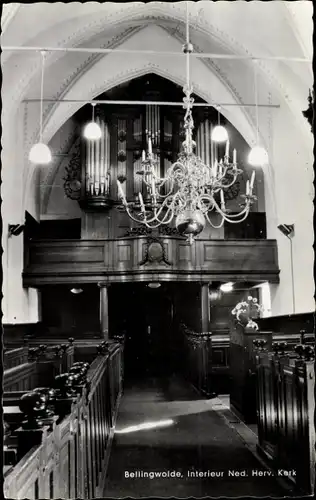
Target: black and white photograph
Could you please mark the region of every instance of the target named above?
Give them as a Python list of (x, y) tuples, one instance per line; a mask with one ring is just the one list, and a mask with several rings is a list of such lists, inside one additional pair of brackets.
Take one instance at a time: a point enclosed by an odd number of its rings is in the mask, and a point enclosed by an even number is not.
[(2, 334), (3, 490), (5, 499), (41, 499), (208, 498), (290, 498), (313, 497), (315, 484), (315, 368), (314, 193), (314, 147), (313, 2), (306, 0), (248, 1), (197, 1), (2, 3), (1, 26), (1, 103)]

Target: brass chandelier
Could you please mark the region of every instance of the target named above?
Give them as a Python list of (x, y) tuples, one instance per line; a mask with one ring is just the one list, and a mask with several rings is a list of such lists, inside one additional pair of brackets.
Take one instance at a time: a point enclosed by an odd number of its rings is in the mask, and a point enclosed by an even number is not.
[[(182, 150), (178, 156), (178, 160), (169, 167), (164, 178), (158, 175), (157, 161), (153, 155), (151, 137), (148, 138), (148, 153), (143, 152), (141, 168), (136, 174), (141, 175), (146, 186), (148, 195), (144, 201), (142, 194), (138, 194), (139, 202), (128, 202), (119, 180), (117, 180), (118, 194), (127, 213), (132, 220), (153, 229), (163, 225), (168, 225), (175, 217), (175, 225), (180, 234), (186, 236), (188, 242), (192, 244), (196, 236), (203, 231), (207, 221), (212, 227), (217, 228), (221, 227), (225, 221), (232, 223), (240, 223), (247, 218), (252, 204), (257, 198), (252, 194), (256, 172), (253, 171), (250, 182), (246, 182), (246, 193), (242, 196), (244, 200), (243, 206), (240, 212), (232, 214), (226, 207), (224, 193), (229, 188), (235, 183), (242, 170), (237, 167), (237, 156), (235, 148), (233, 152), (232, 161), (230, 161), (229, 140), (227, 140), (224, 156), (218, 163), (217, 159), (210, 166), (204, 163), (194, 152), (196, 144), (193, 138), (193, 132), (194, 124), (192, 114), (194, 100), (192, 96), (193, 89), (190, 83), (190, 54), (194, 50), (189, 40), (188, 3), (187, 4), (186, 42), (183, 47), (183, 51), (186, 55), (186, 84), (184, 88), (183, 108), (185, 109), (184, 125), (185, 137)], [(216, 226), (208, 214), (215, 210), (222, 218)]]

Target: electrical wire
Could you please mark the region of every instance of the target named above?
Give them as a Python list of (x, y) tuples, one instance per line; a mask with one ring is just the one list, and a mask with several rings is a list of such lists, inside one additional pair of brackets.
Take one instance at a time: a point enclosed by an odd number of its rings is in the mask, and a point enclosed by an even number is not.
[(41, 89), (40, 108), (40, 141), (42, 144), (43, 130), (43, 97), (44, 81), (44, 77), (45, 57), (46, 53), (45, 51), (41, 51), (42, 60), (41, 61)]

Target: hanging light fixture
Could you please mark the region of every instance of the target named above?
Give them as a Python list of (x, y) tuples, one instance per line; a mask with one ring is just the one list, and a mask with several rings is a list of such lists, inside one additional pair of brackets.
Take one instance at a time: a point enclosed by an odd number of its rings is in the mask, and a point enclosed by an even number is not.
[(44, 72), (45, 58), (46, 52), (41, 50), (41, 57), (42, 55), (41, 64), (41, 86), (40, 109), (40, 133), (39, 142), (33, 145), (29, 153), (29, 159), (32, 163), (37, 164), (46, 164), (50, 163), (52, 159), (51, 152), (48, 146), (43, 143), (43, 98), (44, 76)]
[(156, 289), (161, 287), (161, 283), (159, 282), (149, 282), (151, 283), (147, 283), (149, 284), (147, 285), (149, 288)]
[(74, 287), (74, 288), (71, 289), (70, 292), (76, 295), (81, 294), (83, 291), (83, 289)]
[(225, 283), (221, 285), (220, 286), (220, 290), (223, 292), (228, 293), (226, 292), (231, 292), (233, 289), (233, 285), (235, 285), (231, 282), (226, 282), (228, 283)]
[[(194, 100), (192, 96), (193, 89), (190, 83), (190, 55), (193, 51), (193, 47), (189, 40), (189, 23), (188, 2), (186, 2), (187, 19), (186, 26), (186, 42), (183, 47), (183, 51), (186, 55), (186, 84), (184, 88), (183, 108), (185, 109), (184, 124), (185, 138), (182, 149), (176, 162), (169, 167), (164, 178), (158, 175), (158, 163), (157, 156), (153, 153), (151, 137), (148, 137), (148, 152), (142, 154), (141, 169), (136, 173), (142, 176), (146, 191), (146, 197), (145, 202), (141, 193), (138, 194), (139, 201), (128, 202), (119, 180), (117, 180), (118, 194), (127, 213), (131, 219), (152, 229), (169, 224), (175, 217), (175, 225), (179, 233), (186, 237), (188, 242), (192, 244), (196, 235), (202, 232), (207, 222), (214, 228), (222, 227), (225, 221), (232, 223), (239, 223), (247, 218), (251, 205), (257, 198), (252, 194), (255, 176), (253, 171), (251, 179), (247, 181), (243, 206), (239, 213), (232, 213), (225, 207), (225, 190), (231, 187), (243, 171), (237, 168), (237, 154), (234, 148), (231, 162), (229, 154), (229, 140), (227, 140), (224, 157), (218, 162), (217, 158), (212, 165), (205, 164), (193, 151), (196, 145), (193, 139), (193, 132), (194, 124), (192, 114)], [(212, 211), (217, 212), (220, 216), (220, 221), (216, 226), (209, 216)]]
[(226, 142), (228, 139), (228, 134), (226, 129), (224, 126), (220, 125), (220, 106), (217, 106), (218, 114), (218, 123), (214, 128), (212, 131), (211, 138), (214, 142), (219, 142), (217, 143)]
[(251, 150), (248, 157), (248, 161), (250, 165), (257, 167), (262, 166), (268, 163), (268, 153), (263, 147), (259, 145), (259, 128), (258, 105), (258, 101), (257, 78), (257, 62), (258, 61), (254, 60), (255, 68), (255, 96), (256, 118), (256, 144)]
[(84, 129), (83, 134), (86, 139), (91, 140), (97, 140), (101, 138), (102, 134), (101, 128), (100, 127), (95, 121), (94, 114), (96, 103), (91, 103), (92, 107), (92, 121), (87, 124)]

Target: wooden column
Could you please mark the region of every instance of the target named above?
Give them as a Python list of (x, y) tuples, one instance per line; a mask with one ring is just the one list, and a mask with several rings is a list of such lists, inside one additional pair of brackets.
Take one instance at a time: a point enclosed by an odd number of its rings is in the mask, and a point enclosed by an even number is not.
[(202, 283), (201, 286), (201, 332), (205, 333), (209, 332), (210, 322), (210, 311), (209, 290), (209, 284), (207, 283)]
[(104, 340), (108, 340), (109, 336), (109, 322), (108, 299), (108, 287), (109, 285), (101, 283), (97, 283), (100, 289), (100, 329), (103, 335), (104, 339)]

